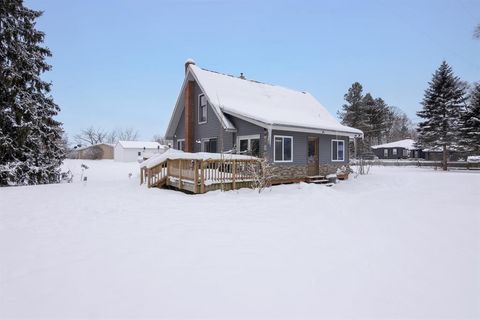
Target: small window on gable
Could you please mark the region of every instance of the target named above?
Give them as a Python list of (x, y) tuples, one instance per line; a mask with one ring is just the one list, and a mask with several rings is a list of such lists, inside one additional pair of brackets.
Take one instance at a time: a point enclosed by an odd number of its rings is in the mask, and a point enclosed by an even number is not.
[(199, 95), (198, 104), (198, 122), (199, 124), (206, 123), (207, 121), (207, 102), (206, 98), (204, 94), (200, 94), (202, 95)]
[(141, 156), (141, 152), (139, 150), (138, 155), (139, 156)]
[(332, 161), (344, 161), (344, 140), (332, 140)]

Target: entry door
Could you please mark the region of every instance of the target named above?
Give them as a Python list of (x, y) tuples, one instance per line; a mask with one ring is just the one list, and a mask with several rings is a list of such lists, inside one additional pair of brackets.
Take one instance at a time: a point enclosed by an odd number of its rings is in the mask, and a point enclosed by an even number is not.
[(308, 137), (307, 158), (307, 175), (310, 176), (314, 176), (319, 175), (319, 141), (318, 137)]

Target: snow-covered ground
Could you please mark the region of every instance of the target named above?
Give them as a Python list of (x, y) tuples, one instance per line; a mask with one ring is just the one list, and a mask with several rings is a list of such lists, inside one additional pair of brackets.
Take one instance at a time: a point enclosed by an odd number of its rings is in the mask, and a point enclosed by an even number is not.
[(73, 160), (66, 163), (75, 173), (75, 183), (43, 186), (0, 188), (0, 319), (8, 319), (20, 317), (53, 319), (86, 318), (168, 318), (264, 319), (345, 318), (385, 319), (438, 318), (464, 319), (480, 318), (480, 172), (442, 172), (424, 168), (373, 167), (370, 175), (343, 182), (331, 187), (301, 184), (279, 186), (259, 195), (251, 190), (190, 195), (168, 190), (146, 189), (138, 185), (136, 164), (107, 161), (84, 161), (89, 167), (87, 184), (79, 183), (81, 161)]

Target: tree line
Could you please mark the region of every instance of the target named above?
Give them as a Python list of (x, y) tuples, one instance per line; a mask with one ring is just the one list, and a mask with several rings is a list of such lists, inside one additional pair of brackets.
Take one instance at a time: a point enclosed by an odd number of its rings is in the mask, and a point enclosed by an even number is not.
[(92, 126), (81, 130), (78, 134), (74, 135), (74, 140), (77, 146), (93, 145), (103, 143), (114, 144), (119, 141), (133, 141), (138, 140), (139, 135), (138, 131), (132, 128), (117, 128), (110, 131), (103, 130), (103, 129)]
[(409, 138), (415, 138), (416, 134), (412, 121), (409, 118), (402, 110), (397, 107), (388, 105), (381, 97), (374, 98), (371, 93), (363, 94), (363, 86), (358, 82), (355, 81), (344, 96), (346, 102), (338, 113), (338, 115), (341, 120), (342, 124), (362, 130), (364, 134), (363, 140), (359, 140), (357, 144), (357, 150), (360, 154), (368, 152), (371, 146), (393, 141)]
[(470, 86), (455, 75), (451, 67), (444, 61), (432, 76), (421, 103), (422, 108), (415, 114), (422, 119), (415, 128), (404, 112), (397, 108), (388, 106), (382, 98), (373, 98), (370, 92), (364, 95), (362, 85), (357, 82), (353, 83), (344, 97), (346, 102), (338, 114), (343, 124), (362, 130), (364, 134), (364, 139), (359, 141), (357, 150), (360, 154), (369, 152), (372, 145), (409, 138), (417, 139), (417, 148), (426, 149), (443, 152), (443, 168), (446, 170), (449, 151), (459, 151), (471, 154), (480, 154), (480, 82)]

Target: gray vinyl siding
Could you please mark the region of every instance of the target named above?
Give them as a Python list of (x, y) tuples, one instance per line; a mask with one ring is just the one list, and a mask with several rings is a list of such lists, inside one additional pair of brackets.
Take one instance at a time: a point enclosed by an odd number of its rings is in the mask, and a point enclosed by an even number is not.
[(180, 139), (184, 139), (185, 137), (185, 126), (184, 111), (182, 111), (182, 112), (179, 123), (176, 129), (173, 140), (173, 146), (175, 150), (177, 147), (177, 141)]
[[(333, 164), (331, 163), (339, 164), (343, 163), (347, 164), (349, 161), (349, 137), (342, 137), (331, 135), (319, 135), (320, 139), (319, 140), (319, 160), (320, 164)], [(344, 140), (344, 161), (332, 161), (332, 140)]]
[[(340, 164), (345, 163), (346, 165), (349, 161), (349, 153), (348, 149), (349, 137), (341, 137), (330, 135), (321, 135), (308, 133), (288, 131), (278, 131), (274, 130), (272, 133), (271, 144), (269, 147), (269, 159), (274, 159), (273, 141), (275, 135), (288, 136), (293, 136), (293, 162), (281, 162), (277, 164), (289, 165), (287, 164), (303, 165), (307, 165), (307, 157), (308, 137), (319, 137), (319, 163), (322, 164), (333, 164), (331, 163)], [(344, 140), (344, 153), (345, 151), (344, 161), (332, 161), (332, 140)]]

